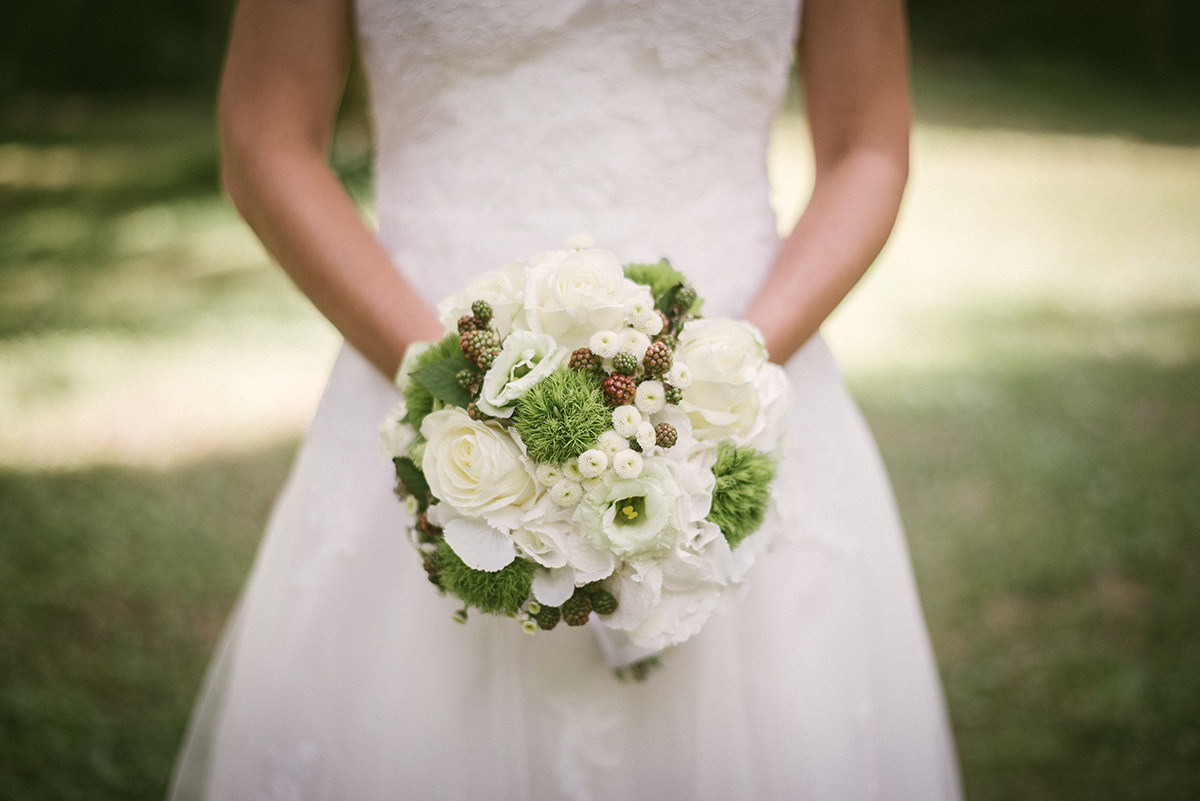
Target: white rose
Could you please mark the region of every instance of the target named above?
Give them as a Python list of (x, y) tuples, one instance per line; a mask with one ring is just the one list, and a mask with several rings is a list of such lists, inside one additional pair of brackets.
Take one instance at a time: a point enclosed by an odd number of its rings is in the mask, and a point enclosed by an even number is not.
[(472, 314), (471, 305), (478, 300), (485, 300), (492, 306), (493, 316), (490, 325), (503, 337), (507, 336), (520, 316), (523, 310), (526, 269), (524, 263), (515, 261), (500, 269), (481, 273), (470, 280), (462, 292), (440, 302), (437, 307), (439, 318), (447, 331), (457, 331), (457, 321), (461, 316)]
[(584, 535), (595, 547), (626, 559), (638, 559), (660, 555), (671, 548), (680, 529), (678, 509), (681, 492), (669, 467), (655, 459), (645, 459), (640, 476), (634, 479), (621, 479), (615, 471), (606, 472), (601, 482), (586, 494), (576, 509), (574, 518)]
[(793, 395), (785, 370), (781, 366), (768, 362), (764, 366), (756, 382), (756, 391), (760, 400), (759, 411), (751, 430), (746, 434), (746, 443), (758, 450), (769, 453), (776, 451), (780, 443), (791, 407)]
[(518, 441), (496, 422), (475, 422), (461, 408), (448, 408), (429, 414), (422, 423), (421, 432), (427, 441), (422, 461), (422, 469), (434, 495), (465, 516), (482, 518), (498, 530), (509, 531), (519, 525), (522, 513), (536, 498), (538, 492), (533, 463), (526, 458)]
[(680, 408), (688, 414), (692, 422), (694, 435), (699, 439), (733, 437), (740, 441), (751, 433), (760, 410), (760, 399), (757, 389), (759, 376), (766, 362), (766, 351), (760, 334), (748, 323), (727, 318), (693, 320), (687, 323), (680, 335), (674, 358), (686, 365), (691, 375), (691, 384), (684, 390)]
[(416, 430), (411, 426), (401, 421), (408, 414), (405, 402), (402, 397), (380, 424), (380, 451), (384, 458), (389, 460), (393, 458), (407, 455), (408, 448), (416, 438)]
[(491, 367), (484, 375), (480, 396), (477, 402), (480, 409), (491, 416), (506, 418), (513, 414), (513, 405), (528, 389), (551, 373), (570, 352), (558, 347), (552, 337), (523, 331), (514, 331), (505, 340), (501, 351), (496, 357)]
[(613, 254), (599, 250), (579, 250), (568, 252), (551, 252), (534, 258), (527, 273), (524, 298), (525, 322), (529, 330), (550, 335), (567, 351), (587, 346), (594, 332), (623, 329), (627, 303), (637, 298), (652, 303), (648, 289), (626, 279), (619, 261)]

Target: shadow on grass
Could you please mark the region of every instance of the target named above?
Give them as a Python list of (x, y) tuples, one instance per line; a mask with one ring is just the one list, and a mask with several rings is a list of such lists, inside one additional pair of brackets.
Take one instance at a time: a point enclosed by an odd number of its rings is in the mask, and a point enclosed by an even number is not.
[(211, 651), (251, 561), (270, 506), (284, 478), (294, 446), (290, 445), (165, 471), (105, 467), (66, 473), (0, 471), (0, 734), (0, 797), (32, 799), (161, 799), (186, 719)]

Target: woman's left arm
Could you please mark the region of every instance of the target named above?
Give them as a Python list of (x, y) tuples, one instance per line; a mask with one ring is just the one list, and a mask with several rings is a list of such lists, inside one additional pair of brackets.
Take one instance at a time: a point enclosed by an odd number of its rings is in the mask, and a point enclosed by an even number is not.
[(906, 24), (902, 0), (804, 0), (798, 59), (805, 92), (807, 116), (813, 140), (815, 172), (813, 193), (803, 214), (781, 247), (763, 286), (744, 316), (764, 334), (771, 359), (785, 363), (816, 331), (867, 270), (885, 244), (895, 222), (908, 173), (910, 113)]

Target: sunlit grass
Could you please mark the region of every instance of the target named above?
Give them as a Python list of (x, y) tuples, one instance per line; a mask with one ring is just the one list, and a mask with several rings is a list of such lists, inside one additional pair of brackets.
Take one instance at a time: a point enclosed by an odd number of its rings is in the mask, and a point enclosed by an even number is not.
[[(968, 791), (973, 799), (1187, 798), (1200, 794), (1200, 635), (1200, 133), (1196, 113), (1066, 78), (979, 73), (955, 81), (928, 69), (918, 73), (912, 182), (895, 236), (879, 262), (825, 330), (879, 439), (895, 483), (958, 737)], [(107, 108), (71, 101), (27, 105), (0, 122), (0, 627), (0, 798), (158, 798), (200, 674), (247, 565), (293, 446), (319, 396), (338, 338), (269, 262), (216, 190), (216, 154), (207, 104), (154, 101)], [(780, 118), (771, 150), (776, 204), (785, 226), (802, 203), (811, 171), (801, 120), (793, 113)], [(340, 134), (336, 162), (361, 198), (366, 158), (362, 128), (350, 124)]]

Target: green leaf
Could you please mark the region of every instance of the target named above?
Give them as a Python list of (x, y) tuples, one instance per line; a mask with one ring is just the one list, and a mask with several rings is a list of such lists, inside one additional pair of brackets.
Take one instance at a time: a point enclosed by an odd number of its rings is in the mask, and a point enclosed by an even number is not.
[(461, 370), (474, 367), (465, 356), (457, 355), (433, 363), (411, 373), (411, 378), (444, 404), (465, 408), (472, 401), (472, 395), (457, 381), (457, 375)]
[(632, 263), (624, 265), (623, 269), (626, 277), (634, 282), (647, 286), (650, 290), (657, 306), (661, 307), (661, 302), (665, 294), (675, 286), (685, 281), (685, 276), (671, 266), (668, 260), (664, 258), (656, 264), (644, 264)]
[(427, 503), (430, 492), (430, 488), (422, 471), (410, 457), (394, 457), (393, 461), (397, 477), (408, 493), (416, 497), (423, 508)]

